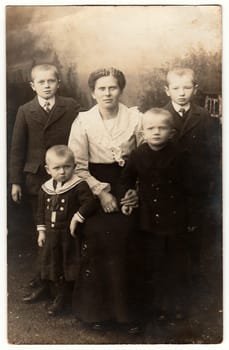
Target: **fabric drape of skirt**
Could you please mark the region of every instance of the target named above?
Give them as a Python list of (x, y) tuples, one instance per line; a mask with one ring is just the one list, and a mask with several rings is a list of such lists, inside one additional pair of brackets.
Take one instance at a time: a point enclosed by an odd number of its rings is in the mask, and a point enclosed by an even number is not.
[[(98, 322), (112, 320), (122, 323), (131, 322), (133, 317), (130, 313), (129, 306), (128, 283), (129, 277), (128, 256), (130, 247), (130, 243), (136, 229), (135, 215), (125, 216), (121, 212), (111, 213), (106, 213), (100, 208), (97, 213), (85, 221), (81, 249), (81, 267), (78, 280), (76, 281), (73, 296), (73, 311), (76, 317), (86, 322)], [(117, 182), (120, 176), (121, 168), (116, 164), (90, 164), (90, 171), (92, 175), (101, 181), (110, 183), (112, 188), (111, 192), (115, 195)]]

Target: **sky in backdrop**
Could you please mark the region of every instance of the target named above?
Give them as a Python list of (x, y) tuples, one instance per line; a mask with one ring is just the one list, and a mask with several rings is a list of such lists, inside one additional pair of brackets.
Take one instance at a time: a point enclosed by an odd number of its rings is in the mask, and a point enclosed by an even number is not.
[(130, 74), (136, 72), (158, 66), (176, 56), (182, 57), (192, 50), (201, 48), (210, 52), (219, 52), (221, 48), (221, 6), (32, 6), (7, 7), (7, 39), (8, 65), (16, 65), (21, 62), (28, 60), (35, 51), (55, 50), (60, 60), (63, 65), (76, 64), (80, 73), (87, 75), (90, 71), (102, 66), (115, 66)]

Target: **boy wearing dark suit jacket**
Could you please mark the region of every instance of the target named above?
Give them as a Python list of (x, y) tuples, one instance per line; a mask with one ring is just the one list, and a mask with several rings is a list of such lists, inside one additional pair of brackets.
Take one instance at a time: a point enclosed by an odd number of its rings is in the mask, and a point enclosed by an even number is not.
[[(17, 114), (13, 132), (10, 160), (10, 182), (12, 185), (11, 195), (14, 202), (20, 203), (23, 195), (23, 187), (30, 198), (34, 218), (36, 217), (38, 192), (41, 185), (48, 177), (44, 167), (46, 150), (50, 147), (57, 144), (67, 144), (71, 126), (79, 111), (79, 104), (73, 99), (56, 95), (60, 83), (58, 70), (54, 65), (46, 64), (33, 66), (31, 73), (31, 88), (36, 92), (37, 96), (29, 102), (19, 107)], [(34, 292), (29, 301), (37, 298), (38, 293)]]
[(207, 187), (208, 196), (202, 208), (202, 229), (191, 235), (189, 240), (191, 252), (193, 282), (195, 283), (201, 280), (200, 268), (202, 239), (204, 231), (208, 235), (210, 230), (214, 232), (213, 224), (219, 224), (220, 209), (221, 175), (220, 158), (221, 160), (221, 130), (219, 120), (210, 116), (205, 109), (193, 103), (192, 99), (198, 88), (193, 69), (188, 68), (177, 68), (170, 70), (167, 74), (167, 81), (165, 89), (166, 94), (170, 97), (170, 101), (164, 108), (172, 113), (174, 120), (176, 132), (173, 138), (178, 144), (181, 149), (187, 149), (190, 154), (190, 159), (193, 169), (203, 179), (202, 183)]

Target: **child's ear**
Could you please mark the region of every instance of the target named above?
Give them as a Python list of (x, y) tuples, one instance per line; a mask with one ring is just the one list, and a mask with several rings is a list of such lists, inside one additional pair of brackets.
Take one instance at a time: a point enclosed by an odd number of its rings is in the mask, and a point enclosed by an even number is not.
[(31, 88), (32, 88), (33, 91), (37, 91), (36, 90), (34, 86), (34, 83), (32, 81), (29, 83)]
[(164, 86), (165, 91), (166, 95), (170, 97), (170, 94), (168, 86)]
[(195, 84), (194, 87), (194, 93), (193, 94), (195, 95), (198, 89), (198, 84)]
[(51, 175), (49, 169), (47, 165), (43, 166), (45, 167), (46, 171), (49, 175)]
[(171, 139), (175, 136), (176, 132), (177, 132), (175, 128), (172, 128), (170, 134), (169, 139)]

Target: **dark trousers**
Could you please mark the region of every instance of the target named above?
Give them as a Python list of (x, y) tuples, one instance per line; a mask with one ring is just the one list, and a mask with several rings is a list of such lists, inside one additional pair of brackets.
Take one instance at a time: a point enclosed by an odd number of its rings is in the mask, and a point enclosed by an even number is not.
[(144, 232), (142, 233), (143, 243), (143, 273), (144, 297), (146, 310), (151, 313), (164, 311), (171, 312), (176, 312), (176, 309), (183, 309), (186, 304), (186, 298), (188, 289), (190, 282), (190, 267), (189, 250), (185, 234), (176, 234), (163, 236)]

